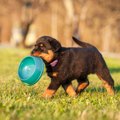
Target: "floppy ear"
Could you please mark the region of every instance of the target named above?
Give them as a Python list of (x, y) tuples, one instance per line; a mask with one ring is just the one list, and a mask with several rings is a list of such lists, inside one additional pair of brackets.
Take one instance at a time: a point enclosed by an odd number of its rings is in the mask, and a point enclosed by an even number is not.
[(55, 39), (51, 39), (49, 40), (51, 45), (54, 52), (56, 52), (60, 50), (61, 46), (60, 42)]

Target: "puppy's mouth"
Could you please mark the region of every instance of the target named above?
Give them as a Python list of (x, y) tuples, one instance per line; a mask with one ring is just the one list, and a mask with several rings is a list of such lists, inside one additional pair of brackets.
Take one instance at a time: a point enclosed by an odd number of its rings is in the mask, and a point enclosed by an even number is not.
[(41, 57), (43, 60), (44, 58), (40, 55), (43, 54), (39, 51), (34, 51), (34, 49), (31, 53), (32, 56)]
[(36, 56), (39, 57), (40, 53), (39, 51), (35, 51), (37, 52), (32, 52), (31, 54), (32, 56)]
[(53, 51), (52, 50), (48, 50), (47, 53), (45, 53), (37, 51), (32, 51), (31, 54), (33, 56), (39, 57), (43, 59), (44, 60), (49, 63), (53, 60), (54, 56), (55, 56)]

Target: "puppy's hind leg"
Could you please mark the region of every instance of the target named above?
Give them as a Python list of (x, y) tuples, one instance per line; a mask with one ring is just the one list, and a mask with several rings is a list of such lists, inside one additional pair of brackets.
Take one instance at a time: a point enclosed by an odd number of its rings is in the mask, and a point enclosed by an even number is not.
[(113, 95), (114, 95), (115, 91), (114, 93), (114, 82), (107, 67), (104, 68), (100, 70), (96, 73), (99, 78), (103, 81), (103, 84), (106, 89), (108, 93), (108, 94)]
[(76, 91), (78, 93), (80, 93), (84, 91), (84, 89), (88, 87), (89, 83), (87, 76), (81, 76), (78, 80), (77, 78), (78, 84)]

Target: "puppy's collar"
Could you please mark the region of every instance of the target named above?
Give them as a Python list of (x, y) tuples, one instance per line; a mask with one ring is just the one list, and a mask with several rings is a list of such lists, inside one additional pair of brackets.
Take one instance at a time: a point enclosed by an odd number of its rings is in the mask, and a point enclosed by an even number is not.
[(58, 61), (58, 59), (55, 60), (50, 63), (50, 64), (53, 68), (54, 67), (57, 65)]

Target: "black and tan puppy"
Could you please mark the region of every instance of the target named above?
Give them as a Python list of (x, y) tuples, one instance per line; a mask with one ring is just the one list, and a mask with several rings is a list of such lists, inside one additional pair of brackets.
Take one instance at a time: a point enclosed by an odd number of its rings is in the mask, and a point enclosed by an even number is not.
[[(51, 37), (47, 36), (43, 36), (39, 38), (38, 39), (34, 48), (31, 53), (33, 56), (37, 56), (42, 58), (44, 61), (47, 69), (47, 73), (50, 78), (51, 78), (51, 82), (47, 89), (46, 90), (43, 95), (45, 97), (52, 97), (60, 86), (62, 85), (62, 86), (66, 92), (67, 93), (71, 96), (76, 96), (77, 93), (79, 93), (85, 89), (89, 84), (89, 82), (87, 76), (90, 74), (97, 74), (97, 75), (103, 82), (104, 86), (109, 94), (114, 94), (114, 82), (112, 78), (104, 60), (102, 56), (98, 50), (97, 49), (97, 48), (87, 43), (80, 41), (73, 37), (73, 39), (77, 44), (81, 46), (81, 49), (80, 47), (72, 48), (68, 48), (62, 47), (60, 43), (55, 39)], [(76, 90), (76, 92), (74, 89), (71, 83), (72, 80), (76, 80), (75, 79), (78, 81), (78, 86)]]

